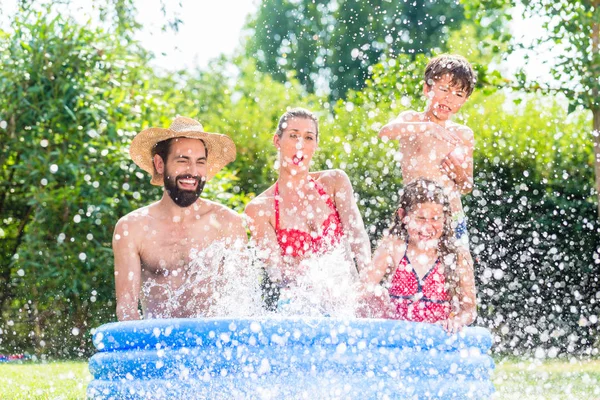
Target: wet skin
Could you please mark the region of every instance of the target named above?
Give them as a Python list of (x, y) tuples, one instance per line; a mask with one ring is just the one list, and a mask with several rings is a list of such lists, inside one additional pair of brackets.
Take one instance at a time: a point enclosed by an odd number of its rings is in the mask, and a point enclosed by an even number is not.
[(399, 149), (402, 156), (400, 160), (404, 184), (408, 184), (419, 178), (423, 178), (435, 181), (445, 188), (450, 201), (453, 214), (462, 212), (460, 196), (472, 191), (473, 171), (473, 150), (474, 140), (472, 130), (465, 126), (455, 123), (449, 120), (462, 106), (466, 100), (465, 92), (451, 85), (451, 77), (446, 75), (441, 79), (424, 87), (424, 94), (429, 100), (425, 112), (406, 111), (400, 114), (397, 119), (384, 126), (379, 134), (380, 137), (399, 141)]
[[(321, 185), (333, 202), (341, 220), (344, 233), (345, 246), (350, 248), (357, 261), (357, 269), (366, 268), (370, 259), (370, 251), (369, 240), (353, 194), (352, 186), (346, 174), (340, 170), (329, 170), (309, 173), (310, 162), (318, 146), (317, 127), (310, 118), (290, 118), (284, 127), (281, 137), (274, 135), (273, 142), (279, 153), (280, 163), (278, 180), (279, 184), (280, 229), (295, 229), (309, 233), (314, 237), (321, 236), (323, 223), (333, 211), (310, 182), (310, 177)], [(274, 193), (274, 185), (248, 203), (245, 211), (252, 235), (258, 246), (268, 254), (266, 259), (269, 275), (273, 281), (293, 280), (294, 276), (301, 272), (300, 264), (305, 257), (282, 256), (275, 232)], [(345, 251), (346, 262), (353, 263), (350, 252)]]
[[(200, 198), (189, 207), (181, 207), (175, 204), (166, 192), (160, 201), (134, 211), (120, 219), (115, 228), (113, 239), (113, 249), (115, 257), (115, 273), (117, 304), (117, 315), (120, 320), (139, 319), (138, 302), (140, 299), (144, 317), (178, 317), (201, 316), (207, 312), (211, 293), (211, 282), (197, 278), (201, 276), (213, 276), (216, 271), (190, 270), (190, 251), (205, 249), (213, 243), (223, 241), (230, 244), (246, 242), (247, 238), (241, 217), (231, 210), (219, 204)], [(166, 172), (171, 176), (206, 176), (206, 156), (204, 146), (201, 141), (193, 139), (179, 139), (173, 143), (165, 164), (159, 156), (155, 156), (155, 167), (160, 174)], [(180, 189), (194, 191), (199, 183), (193, 179), (178, 179), (177, 184)], [(188, 281), (195, 284), (185, 286)]]

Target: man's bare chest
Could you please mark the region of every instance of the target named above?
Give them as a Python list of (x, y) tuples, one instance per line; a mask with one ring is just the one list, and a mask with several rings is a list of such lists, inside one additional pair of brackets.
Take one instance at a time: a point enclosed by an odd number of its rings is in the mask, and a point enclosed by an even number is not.
[(213, 227), (201, 224), (194, 224), (186, 226), (175, 225), (165, 226), (158, 226), (153, 229), (149, 229), (140, 248), (140, 257), (143, 269), (148, 273), (163, 274), (174, 271), (183, 271), (189, 264), (191, 260), (190, 255), (193, 250), (201, 250), (207, 247), (219, 238), (222, 234)]

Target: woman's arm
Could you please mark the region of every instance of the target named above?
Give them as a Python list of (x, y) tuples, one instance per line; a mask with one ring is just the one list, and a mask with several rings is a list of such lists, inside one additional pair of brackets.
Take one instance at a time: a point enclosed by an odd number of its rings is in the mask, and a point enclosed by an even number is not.
[(333, 200), (341, 220), (344, 233), (348, 237), (348, 241), (351, 247), (352, 255), (355, 260), (357, 267), (359, 273), (364, 270), (370, 265), (371, 259), (371, 251), (370, 240), (364, 226), (363, 220), (357, 205), (352, 186), (346, 173), (341, 170), (331, 170), (326, 173), (332, 177), (335, 190)]
[(274, 227), (270, 222), (270, 218), (274, 212), (274, 207), (269, 207), (265, 203), (269, 199), (256, 199), (246, 205), (245, 214), (247, 218), (247, 224), (256, 247), (258, 258), (265, 263), (265, 269), (273, 282), (281, 282), (285, 280), (283, 265), (283, 260)]

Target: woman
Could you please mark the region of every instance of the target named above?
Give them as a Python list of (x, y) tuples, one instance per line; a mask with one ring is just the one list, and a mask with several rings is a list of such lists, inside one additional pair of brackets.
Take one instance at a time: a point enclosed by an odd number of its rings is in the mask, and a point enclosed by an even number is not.
[[(298, 277), (306, 277), (311, 265), (332, 254), (341, 254), (347, 265), (352, 265), (349, 271), (355, 279), (358, 272), (369, 265), (371, 256), (369, 239), (356, 203), (351, 184), (346, 174), (342, 170), (309, 171), (311, 160), (318, 147), (319, 135), (317, 118), (308, 110), (297, 108), (282, 114), (272, 141), (279, 153), (279, 175), (275, 184), (251, 201), (245, 211), (253, 238), (265, 263), (269, 278), (281, 288), (288, 288), (298, 282)], [(332, 261), (332, 268), (338, 267), (338, 262)]]

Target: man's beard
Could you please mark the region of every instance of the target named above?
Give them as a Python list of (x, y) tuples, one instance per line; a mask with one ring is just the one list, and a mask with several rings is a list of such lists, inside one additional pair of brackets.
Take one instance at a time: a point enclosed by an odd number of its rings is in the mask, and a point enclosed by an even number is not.
[[(167, 192), (174, 203), (181, 207), (187, 207), (196, 202), (203, 190), (205, 183), (205, 179), (200, 176), (193, 176), (189, 174), (170, 177), (165, 169), (164, 187)], [(194, 179), (198, 182), (195, 190), (184, 190), (179, 188), (177, 182), (182, 179)]]

